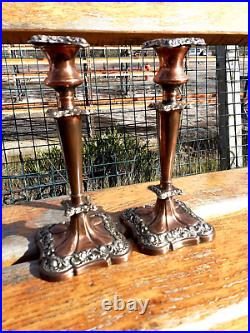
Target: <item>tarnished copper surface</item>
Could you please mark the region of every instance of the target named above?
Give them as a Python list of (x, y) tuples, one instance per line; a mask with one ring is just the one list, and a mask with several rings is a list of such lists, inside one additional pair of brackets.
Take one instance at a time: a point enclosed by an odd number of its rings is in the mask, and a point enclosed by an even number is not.
[(214, 234), (214, 228), (198, 217), (181, 202), (174, 199), (174, 196), (180, 194), (180, 190), (176, 190), (172, 184), (172, 174), (182, 106), (181, 108), (176, 99), (176, 88), (186, 83), (188, 78), (183, 69), (183, 60), (191, 45), (205, 44), (204, 39), (188, 38), (182, 38), (173, 40), (163, 39), (155, 40), (144, 43), (144, 47), (154, 47), (159, 57), (159, 69), (153, 81), (162, 86), (163, 92), (162, 102), (156, 105), (159, 142), (161, 174), (160, 184), (157, 189), (152, 189), (158, 196), (156, 203), (153, 207), (146, 206), (126, 211), (121, 218), (129, 231), (142, 251), (151, 254), (159, 254), (185, 246), (213, 240)]
[(70, 223), (56, 223), (51, 226), (43, 228), (38, 232), (37, 241), (41, 254), (41, 276), (49, 280), (62, 280), (82, 272), (84, 268), (122, 262), (127, 260), (130, 252), (130, 245), (122, 234), (118, 231), (115, 223), (104, 212), (100, 211), (84, 196), (82, 170), (83, 165), (81, 149), (82, 143), (82, 125), (81, 114), (74, 104), (74, 91), (83, 81), (75, 65), (75, 56), (80, 47), (89, 45), (84, 39), (61, 36), (33, 36), (29, 42), (43, 50), (49, 61), (49, 71), (44, 83), (57, 91), (59, 112), (55, 116), (62, 146), (71, 190), (71, 199), (67, 206), (66, 212), (70, 215)]

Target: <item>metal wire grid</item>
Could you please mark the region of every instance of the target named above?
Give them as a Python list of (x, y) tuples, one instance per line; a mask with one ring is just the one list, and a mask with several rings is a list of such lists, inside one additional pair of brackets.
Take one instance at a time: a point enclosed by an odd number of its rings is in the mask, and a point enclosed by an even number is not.
[(219, 135), (218, 146), (220, 154), (220, 169), (226, 169), (245, 166), (247, 162), (247, 139), (248, 127), (247, 123), (248, 115), (247, 90), (248, 76), (247, 62), (246, 61), (247, 49), (245, 48), (240, 49), (234, 46), (230, 45), (226, 47), (217, 47), (217, 91), (219, 119)]
[[(92, 48), (80, 52), (77, 62), (84, 78), (84, 84), (77, 88), (76, 95), (78, 106), (87, 107), (90, 112), (83, 118), (84, 158), (84, 187), (88, 190), (152, 180), (159, 178), (159, 165), (156, 120), (154, 105), (161, 97), (161, 89), (153, 83), (153, 77), (158, 67), (158, 60), (153, 50), (142, 51), (140, 47), (110, 47)], [(56, 106), (56, 96), (53, 89), (46, 87), (43, 82), (48, 68), (47, 62), (42, 53), (29, 45), (3, 45), (3, 151), (3, 202), (7, 204), (65, 194), (68, 190), (66, 185), (67, 177), (63, 160), (60, 150), (55, 121), (46, 116), (46, 109)], [(180, 97), (185, 105), (183, 113), (178, 143), (174, 175), (187, 175), (247, 165), (247, 82), (248, 68), (246, 47), (235, 47), (235, 55), (227, 59), (229, 52), (225, 47), (223, 54), (218, 47), (208, 47), (201, 51), (207, 55), (200, 56), (201, 50), (193, 48), (185, 60), (185, 69), (189, 77), (189, 81), (180, 92)], [(228, 114), (229, 105), (233, 105), (232, 114)], [(233, 88), (228, 91), (229, 84)], [(236, 157), (229, 156), (233, 152)]]

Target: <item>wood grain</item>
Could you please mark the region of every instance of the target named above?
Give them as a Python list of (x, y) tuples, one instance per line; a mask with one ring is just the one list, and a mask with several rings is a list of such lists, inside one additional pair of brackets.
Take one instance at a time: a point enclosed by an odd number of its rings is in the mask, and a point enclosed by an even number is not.
[(213, 331), (247, 331), (248, 329), (248, 318), (249, 317), (245, 316), (244, 317), (219, 325), (216, 326), (211, 328), (210, 330)]
[[(241, 319), (246, 316), (247, 280), (247, 210), (235, 213), (211, 220), (216, 229), (216, 238), (214, 242), (186, 248), (161, 256), (147, 256), (134, 251), (129, 262), (119, 265), (89, 270), (84, 274), (66, 282), (51, 283), (38, 279), (38, 261), (16, 265), (3, 269), (3, 315), (2, 320), (3, 330), (129, 330), (144, 330), (177, 329), (184, 326), (199, 328), (201, 330), (215, 327), (228, 328), (230, 321), (233, 329), (241, 328), (246, 329), (246, 322)], [(139, 315), (137, 311), (133, 312), (112, 310), (108, 312), (101, 309), (101, 301), (105, 299), (113, 299), (115, 294), (127, 301), (129, 299), (149, 299), (149, 305), (145, 315)], [(230, 316), (221, 316), (220, 313), (230, 313)]]
[[(179, 178), (174, 180), (175, 185), (183, 190), (184, 194), (180, 198), (184, 201), (199, 215), (203, 218), (209, 220), (217, 216), (221, 216), (247, 207), (247, 168), (211, 173)], [(2, 262), (4, 267), (14, 263), (18, 260), (23, 261), (38, 257), (37, 249), (34, 242), (34, 238), (37, 228), (49, 224), (64, 221), (65, 219), (63, 210), (59, 203), (66, 197), (61, 197), (53, 199), (36, 201), (30, 203), (26, 203), (4, 207), (2, 212), (3, 238), (2, 244), (3, 254), (3, 258)], [(119, 214), (126, 208), (133, 207), (155, 202), (155, 194), (148, 190), (146, 186), (158, 183), (154, 182), (107, 189), (89, 194), (95, 203), (101, 206), (108, 212), (112, 214), (113, 218), (118, 218)], [(235, 184), (242, 184), (237, 188), (237, 193), (235, 190)]]
[(247, 3), (241, 2), (227, 3), (214, 2), (216, 3), (155, 2), (125, 3), (121, 2), (111, 3), (99, 2), (69, 3), (65, 2), (53, 3), (39, 2), (41, 3), (3, 2), (2, 18), (2, 37), (4, 43), (26, 43), (32, 34), (76, 35), (86, 38), (91, 45), (123, 45), (130, 44), (139, 45), (143, 42), (153, 38), (166, 37), (195, 36), (204, 37), (208, 44), (247, 44), (248, 26)]

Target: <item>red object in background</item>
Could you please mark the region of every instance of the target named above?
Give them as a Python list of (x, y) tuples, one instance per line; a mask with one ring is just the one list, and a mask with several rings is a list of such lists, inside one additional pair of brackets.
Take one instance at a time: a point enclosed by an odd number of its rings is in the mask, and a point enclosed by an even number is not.
[[(150, 71), (151, 70), (151, 66), (148, 64), (146, 64), (144, 68), (145, 68), (146, 71)], [(148, 75), (145, 75), (145, 79), (146, 81), (150, 78), (149, 77)]]

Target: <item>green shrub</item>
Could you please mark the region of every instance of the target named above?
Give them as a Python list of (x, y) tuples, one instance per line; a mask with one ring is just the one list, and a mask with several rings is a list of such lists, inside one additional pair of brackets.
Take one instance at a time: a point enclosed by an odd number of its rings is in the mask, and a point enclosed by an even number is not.
[[(158, 151), (149, 147), (148, 142), (140, 140), (133, 135), (119, 132), (117, 129), (107, 129), (106, 131), (89, 139), (84, 139), (82, 148), (83, 162), (84, 190), (93, 190), (101, 188), (125, 185), (155, 180), (159, 177), (159, 162)], [(56, 196), (64, 195), (69, 192), (69, 186), (67, 183), (67, 174), (65, 169), (65, 165), (61, 148), (54, 146), (49, 152), (43, 151), (38, 152), (35, 157), (28, 156), (23, 158), (22, 162), (16, 157), (3, 168), (3, 201), (5, 204), (14, 203), (18, 201), (27, 201)], [(194, 147), (178, 144), (175, 165), (173, 172), (173, 176), (180, 176), (218, 170), (218, 159), (216, 147), (210, 146), (203, 150), (198, 150)]]
[[(139, 142), (133, 135), (121, 133), (116, 129), (107, 129), (104, 133), (93, 138), (85, 142), (83, 146), (83, 156), (86, 164), (85, 169), (85, 188), (89, 190), (97, 188), (110, 187), (147, 181), (155, 179), (157, 175), (158, 160), (158, 156), (157, 152), (153, 151), (148, 148), (147, 142)], [(93, 181), (89, 181), (92, 177)]]
[(24, 164), (23, 162), (24, 172), (27, 174), (48, 174), (51, 170), (52, 169), (59, 170), (63, 168), (64, 168), (64, 162), (62, 154), (61, 149), (56, 146), (55, 146), (50, 149), (50, 152), (46, 152), (42, 151), (36, 153), (36, 157), (31, 157), (29, 156), (24, 158)]
[[(155, 179), (157, 175), (158, 158), (157, 153), (148, 149), (147, 143), (138, 142), (136, 138), (129, 134), (120, 133), (115, 129), (110, 129), (99, 135), (87, 141), (85, 138), (82, 150), (83, 160), (84, 186), (85, 190), (94, 190), (98, 188), (102, 188), (136, 183)], [(6, 178), (3, 182), (3, 203), (13, 203), (19, 201), (26, 201), (35, 200), (48, 197), (64, 195), (68, 192), (67, 177), (63, 156), (60, 148), (56, 146), (50, 149), (50, 152), (44, 151), (37, 152), (36, 157), (30, 156), (24, 157), (22, 163), (15, 163), (15, 170), (5, 169)], [(8, 180), (8, 176), (14, 176), (12, 180)]]

